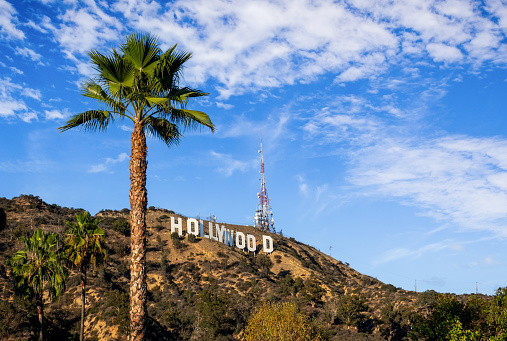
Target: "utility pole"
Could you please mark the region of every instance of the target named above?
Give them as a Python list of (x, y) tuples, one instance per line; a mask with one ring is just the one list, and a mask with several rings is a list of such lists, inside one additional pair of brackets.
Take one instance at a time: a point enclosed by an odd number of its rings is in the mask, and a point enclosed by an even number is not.
[(415, 280), (415, 291), (417, 294), (417, 280)]
[(329, 256), (331, 257), (332, 246), (329, 247), (330, 252)]

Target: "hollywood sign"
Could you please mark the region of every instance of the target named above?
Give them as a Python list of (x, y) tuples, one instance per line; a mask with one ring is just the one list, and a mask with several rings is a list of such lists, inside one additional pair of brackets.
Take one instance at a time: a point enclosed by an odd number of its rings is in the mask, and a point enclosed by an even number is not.
[[(209, 222), (207, 230), (208, 234), (205, 233), (204, 225), (202, 220), (198, 220), (194, 218), (187, 218), (186, 224), (187, 228), (187, 233), (195, 235), (197, 237), (208, 238), (225, 244), (231, 246), (235, 246), (242, 250), (247, 250), (250, 252), (256, 252), (256, 239), (254, 235), (248, 234), (245, 235), (243, 232), (226, 229), (224, 225), (220, 226), (218, 223)], [(171, 217), (171, 233), (177, 232), (180, 237), (183, 236), (183, 227), (182, 218), (178, 218), (176, 222), (174, 217)], [(263, 234), (263, 252), (270, 253), (274, 250), (272, 237)]]

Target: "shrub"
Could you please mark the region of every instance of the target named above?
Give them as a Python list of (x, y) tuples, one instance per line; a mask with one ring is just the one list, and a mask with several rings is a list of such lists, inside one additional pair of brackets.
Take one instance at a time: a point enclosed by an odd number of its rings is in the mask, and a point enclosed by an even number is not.
[(112, 229), (117, 232), (125, 236), (130, 236), (131, 229), (130, 224), (126, 219), (121, 218), (116, 220), (115, 220), (112, 225)]
[(176, 249), (180, 249), (185, 247), (185, 244), (181, 242), (180, 238), (177, 232), (173, 232), (172, 234), (171, 232), (171, 237), (173, 244), (174, 245)]
[(223, 258), (228, 258), (228, 254), (227, 256), (224, 252), (221, 251), (218, 251), (217, 254), (218, 257)]
[(248, 323), (245, 329), (245, 337), (246, 341), (281, 340), (293, 340), (297, 341), (310, 340), (322, 340), (322, 337), (307, 315), (299, 311), (296, 305), (290, 302), (275, 304), (268, 301), (262, 304), (248, 320)]
[(270, 257), (264, 254), (258, 254), (255, 258), (255, 263), (262, 269), (266, 269), (266, 270), (270, 269), (273, 265), (272, 261), (271, 261)]
[(194, 234), (190, 233), (189, 233), (187, 238), (190, 244), (191, 243), (195, 243), (197, 242), (197, 238)]

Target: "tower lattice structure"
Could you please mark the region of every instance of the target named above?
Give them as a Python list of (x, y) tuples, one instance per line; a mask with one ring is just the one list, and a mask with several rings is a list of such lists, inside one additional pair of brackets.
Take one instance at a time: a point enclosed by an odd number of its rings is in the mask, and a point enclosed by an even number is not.
[(265, 175), (264, 168), (263, 151), (262, 144), (262, 137), (261, 139), (260, 148), (259, 152), (261, 156), (261, 169), (260, 173), (261, 175), (260, 179), (261, 183), (260, 193), (258, 193), (259, 202), (254, 218), (254, 226), (262, 230), (271, 232), (275, 233), (274, 222), (272, 208), (270, 205), (270, 201), (267, 190), (266, 185)]

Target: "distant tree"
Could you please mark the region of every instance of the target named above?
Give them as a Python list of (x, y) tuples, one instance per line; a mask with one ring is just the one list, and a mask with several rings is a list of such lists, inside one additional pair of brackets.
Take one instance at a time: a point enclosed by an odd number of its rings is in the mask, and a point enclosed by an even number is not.
[(380, 333), (386, 340), (391, 341), (406, 340), (407, 335), (410, 328), (409, 325), (410, 323), (408, 314), (396, 308), (393, 303), (389, 302), (382, 307), (380, 315), (381, 320), (381, 324), (379, 328)]
[(325, 292), (320, 283), (313, 274), (311, 277), (304, 281), (304, 287), (303, 285), (302, 295), (304, 300), (310, 303), (314, 306), (322, 303), (322, 296)]
[(495, 341), (500, 340), (507, 340), (507, 287), (503, 287), (497, 289), (495, 294), (493, 298), (484, 308), (484, 316), (486, 327), (485, 333), (490, 339)]
[(363, 297), (348, 295), (340, 297), (338, 301), (338, 318), (344, 323), (349, 326), (360, 327), (363, 322), (365, 318), (364, 312), (368, 311), (368, 307)]
[(287, 296), (291, 295), (295, 295), (294, 289), (294, 285), (295, 281), (294, 280), (290, 274), (286, 274), (281, 280), (278, 286), (278, 293)]
[(273, 263), (268, 255), (264, 254), (259, 254), (255, 256), (255, 262), (261, 269), (261, 271), (262, 275), (267, 276), (268, 272), (269, 274), (269, 270), (273, 265)]
[(87, 281), (87, 271), (92, 266), (97, 267), (103, 265), (106, 259), (105, 238), (104, 230), (98, 226), (100, 219), (91, 217), (89, 212), (75, 214), (76, 224), (66, 221), (65, 222), (69, 227), (66, 233), (64, 251), (65, 259), (73, 266), (77, 268), (80, 273), (81, 281), (81, 301), (82, 303), (81, 310), (80, 341), (84, 340), (85, 301), (85, 293)]
[(250, 317), (244, 332), (246, 341), (284, 340), (291, 341), (322, 340), (322, 336), (316, 329), (307, 315), (301, 312), (294, 303), (287, 302), (278, 304), (269, 302), (264, 302)]
[(451, 330), (454, 330), (455, 336), (460, 334), (460, 330), (466, 331), (472, 328), (476, 321), (480, 320), (480, 317), (482, 308), (475, 304), (468, 304), (459, 300), (455, 295), (445, 294), (438, 295), (436, 300), (430, 310), (429, 314), (425, 317), (419, 317), (415, 322), (409, 337), (413, 340), (437, 341), (449, 339)]
[(37, 314), (39, 321), (39, 340), (43, 341), (44, 293), (46, 290), (52, 300), (58, 300), (65, 288), (65, 281), (68, 274), (60, 262), (58, 235), (55, 233), (45, 233), (39, 227), (30, 238), (20, 237), (20, 241), (24, 243), (25, 250), (19, 250), (11, 257), (10, 262), (15, 282), (15, 289), (17, 294), (25, 298), (35, 300)]
[(232, 333), (233, 329), (233, 320), (231, 315), (231, 311), (229, 307), (229, 302), (225, 296), (221, 295), (212, 289), (204, 289), (198, 296), (198, 300), (197, 304), (198, 312), (201, 318), (199, 327), (202, 329), (209, 340), (217, 340), (220, 336)]

